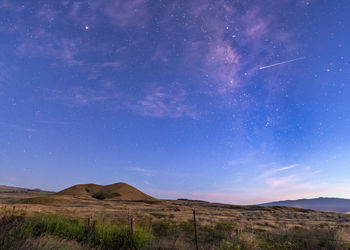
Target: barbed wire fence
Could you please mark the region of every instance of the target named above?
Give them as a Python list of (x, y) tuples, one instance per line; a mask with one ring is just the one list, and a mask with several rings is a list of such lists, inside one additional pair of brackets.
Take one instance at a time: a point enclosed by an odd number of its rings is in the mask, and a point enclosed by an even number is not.
[[(309, 236), (303, 236), (291, 233), (287, 231), (282, 231), (278, 236), (282, 237), (291, 241), (297, 239), (301, 240), (318, 241), (324, 241), (328, 242), (350, 244), (350, 240), (345, 240), (333, 238), (316, 237), (308, 235)], [(202, 214), (195, 210), (191, 210), (191, 214), (193, 215), (193, 233), (194, 231), (193, 239), (193, 243), (196, 249), (197, 250), (200, 248), (201, 241), (200, 243), (198, 236), (201, 232), (198, 228), (198, 220), (200, 221), (201, 215)], [(127, 222), (129, 226), (130, 230), (131, 243), (134, 236), (136, 224), (135, 216), (132, 209), (127, 209)], [(16, 206), (9, 206), (5, 205), (0, 207), (4, 211), (14, 216), (14, 215), (22, 213), (24, 216), (27, 211), (27, 206), (23, 207), (25, 208), (16, 209)], [(261, 232), (257, 232), (253, 227), (247, 227), (243, 229), (236, 228), (234, 231), (236, 237), (243, 232), (247, 232), (258, 235), (263, 233)], [(94, 224), (95, 215), (92, 215), (87, 218), (86, 222), (88, 231), (91, 230)], [(287, 222), (292, 222), (294, 219), (267, 219), (272, 221)], [(336, 221), (336, 223), (332, 228), (334, 229), (340, 228), (344, 228), (344, 225), (341, 225), (339, 221)], [(321, 222), (335, 222), (334, 220), (324, 220)], [(269, 237), (269, 232), (265, 232), (265, 237)], [(350, 224), (348, 224), (349, 229), (350, 228)], [(133, 249), (132, 245), (130, 249)], [(328, 228), (329, 231), (331, 228)]]

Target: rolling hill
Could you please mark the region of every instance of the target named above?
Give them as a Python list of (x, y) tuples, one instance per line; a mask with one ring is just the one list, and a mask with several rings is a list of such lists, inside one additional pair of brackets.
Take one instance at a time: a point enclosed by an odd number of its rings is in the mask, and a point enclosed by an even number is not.
[(42, 190), (36, 189), (30, 189), (26, 188), (14, 187), (4, 185), (0, 185), (0, 193), (22, 193), (35, 192), (39, 192)]
[(6, 201), (4, 202), (14, 201), (20, 199), (26, 199), (30, 198), (37, 197), (45, 196), (53, 194), (53, 192), (45, 191), (38, 189), (30, 189), (26, 188), (14, 187), (2, 185), (0, 185), (0, 201)]
[(316, 210), (330, 212), (350, 212), (350, 199), (334, 198), (325, 198), (321, 197), (319, 198), (309, 199), (289, 200), (273, 202), (267, 203), (259, 204), (259, 206), (284, 206), (300, 208)]
[(104, 185), (90, 184), (81, 184), (70, 187), (59, 192), (54, 195), (57, 196), (62, 196), (62, 195), (66, 196), (85, 197), (89, 197), (101, 200), (110, 199), (116, 200), (133, 201), (157, 201), (157, 199), (152, 197), (129, 185), (125, 183), (117, 183), (109, 185), (102, 186)]

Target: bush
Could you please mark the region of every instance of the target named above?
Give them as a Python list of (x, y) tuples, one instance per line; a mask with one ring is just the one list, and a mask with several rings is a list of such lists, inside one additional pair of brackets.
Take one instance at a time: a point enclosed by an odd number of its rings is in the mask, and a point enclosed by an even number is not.
[(152, 223), (152, 230), (155, 236), (160, 237), (164, 237), (177, 235), (178, 232), (176, 224), (173, 223), (169, 221), (168, 221), (159, 220)]
[(48, 234), (69, 240), (76, 240), (83, 243), (86, 238), (86, 226), (81, 220), (77, 219), (72, 219), (59, 216), (45, 215), (39, 215), (32, 218), (29, 218), (12, 230), (10, 234), (14, 237), (26, 238), (33, 237), (38, 237), (44, 234)]

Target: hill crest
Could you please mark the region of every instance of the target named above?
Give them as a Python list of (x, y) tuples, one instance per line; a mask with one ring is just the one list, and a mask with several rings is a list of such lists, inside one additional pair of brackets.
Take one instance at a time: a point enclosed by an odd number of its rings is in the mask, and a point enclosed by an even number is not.
[(38, 192), (49, 193), (49, 191), (45, 191), (38, 189), (34, 189), (26, 188), (16, 187), (4, 185), (0, 185), (0, 193), (23, 193), (34, 192)]
[(150, 196), (144, 193), (132, 186), (122, 182), (118, 182), (120, 183), (116, 183), (108, 185), (100, 185), (91, 183), (89, 184), (78, 184), (63, 190), (54, 195), (62, 196), (61, 195), (69, 196), (90, 197), (101, 200), (109, 199), (129, 201), (157, 201), (157, 199)]

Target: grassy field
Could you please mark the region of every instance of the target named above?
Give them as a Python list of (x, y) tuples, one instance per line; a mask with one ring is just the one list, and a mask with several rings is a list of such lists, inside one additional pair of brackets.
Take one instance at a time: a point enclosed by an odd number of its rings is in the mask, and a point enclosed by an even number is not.
[[(108, 200), (84, 199), (80, 197), (65, 196), (57, 198), (43, 193), (40, 198), (25, 199), (36, 195), (30, 194), (2, 194), (0, 209), (0, 249), (61, 249), (89, 249), (127, 249), (132, 247), (138, 249), (195, 249), (193, 218), (193, 210), (196, 210), (198, 243), (200, 249), (350, 249), (350, 214), (318, 212), (310, 210), (282, 207), (237, 206), (196, 201), (179, 200), (175, 201), (166, 200), (154, 202), (132, 202)], [(132, 215), (135, 219), (135, 235), (131, 237), (128, 219)], [(88, 227), (88, 220), (91, 216), (93, 222)]]

